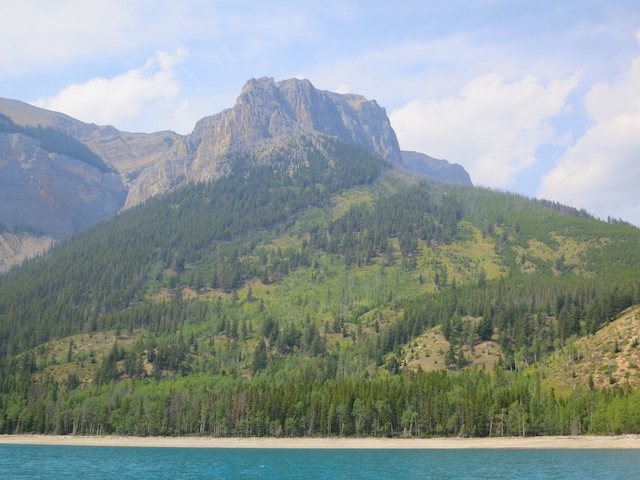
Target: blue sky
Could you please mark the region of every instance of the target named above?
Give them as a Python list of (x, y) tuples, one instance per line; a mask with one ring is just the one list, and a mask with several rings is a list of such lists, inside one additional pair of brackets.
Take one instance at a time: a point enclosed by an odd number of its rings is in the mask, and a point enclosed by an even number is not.
[(605, 219), (609, 214), (640, 225), (640, 5), (635, 1), (460, 0), (456, 1), (272, 1), (23, 0), (5, 5), (0, 21), (0, 95), (66, 113), (88, 123), (111, 124), (122, 130), (147, 132), (167, 129), (188, 134), (198, 119), (232, 106), (246, 80), (253, 77), (308, 78), (318, 89), (361, 94), (386, 108), (403, 149), (414, 150), (464, 165), (475, 184), (546, 198), (588, 210)]

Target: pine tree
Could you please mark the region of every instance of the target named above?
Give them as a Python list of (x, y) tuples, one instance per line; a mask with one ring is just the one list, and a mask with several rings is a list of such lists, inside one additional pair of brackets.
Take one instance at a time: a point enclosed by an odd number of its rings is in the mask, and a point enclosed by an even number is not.
[(267, 365), (268, 361), (268, 357), (266, 345), (264, 339), (259, 339), (256, 346), (254, 350), (253, 359), (251, 367), (251, 371), (254, 376), (260, 371), (265, 369)]

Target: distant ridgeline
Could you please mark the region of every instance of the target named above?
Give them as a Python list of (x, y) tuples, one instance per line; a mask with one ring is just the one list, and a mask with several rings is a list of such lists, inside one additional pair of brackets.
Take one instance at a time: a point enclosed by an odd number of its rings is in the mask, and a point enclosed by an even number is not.
[(15, 124), (10, 118), (3, 114), (0, 114), (0, 133), (18, 133), (26, 135), (40, 142), (42, 148), (49, 152), (64, 155), (81, 161), (96, 168), (103, 173), (107, 173), (116, 171), (106, 164), (100, 157), (79, 141), (59, 130), (51, 127), (43, 127), (39, 125), (37, 127), (29, 126), (23, 127)]

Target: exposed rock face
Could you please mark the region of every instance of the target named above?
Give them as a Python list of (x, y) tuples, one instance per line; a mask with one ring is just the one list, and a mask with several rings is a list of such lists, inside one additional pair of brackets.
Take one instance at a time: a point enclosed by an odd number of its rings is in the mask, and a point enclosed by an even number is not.
[(53, 127), (73, 137), (86, 145), (103, 159), (107, 163), (113, 166), (127, 178), (135, 177), (142, 169), (165, 158), (175, 144), (184, 141), (184, 137), (173, 132), (139, 133), (122, 132), (111, 126), (99, 126), (82, 122), (64, 114), (43, 109), (15, 100), (0, 98), (0, 112), (6, 115), (16, 124), (22, 126), (32, 126)]
[(270, 78), (248, 80), (233, 108), (203, 119), (196, 124), (191, 140), (197, 145), (212, 143), (208, 151), (215, 154), (238, 150), (250, 150), (271, 139), (288, 135), (313, 132), (333, 136), (362, 145), (392, 162), (401, 162), (401, 157), (398, 142), (385, 111), (374, 102), (357, 95), (343, 95), (318, 90), (307, 80), (293, 79), (277, 82)]
[(463, 167), (457, 164), (452, 164), (445, 160), (439, 160), (418, 152), (408, 151), (402, 151), (402, 156), (404, 167), (411, 172), (440, 182), (460, 184), (472, 186), (472, 183), (469, 175)]
[(118, 212), (124, 204), (126, 197), (126, 190), (118, 173), (102, 173), (98, 169), (78, 160), (62, 155), (48, 152), (42, 149), (39, 142), (30, 137), (20, 133), (0, 133), (0, 222), (11, 231), (32, 231), (56, 239), (62, 239)]
[(6, 272), (14, 265), (19, 264), (25, 260), (46, 252), (53, 244), (54, 240), (47, 236), (41, 236), (28, 233), (12, 233), (6, 232), (0, 235), (0, 273)]
[(277, 82), (270, 78), (250, 79), (244, 86), (234, 107), (200, 120), (190, 135), (179, 135), (173, 132), (139, 133), (122, 132), (112, 127), (84, 123), (63, 114), (38, 108), (19, 101), (0, 98), (0, 113), (8, 116), (16, 125), (53, 127), (83, 143), (121, 173), (102, 173), (80, 161), (43, 150), (37, 141), (21, 133), (0, 134), (0, 221), (12, 231), (29, 230), (40, 232), (53, 239), (61, 239), (127, 207), (136, 205), (155, 195), (164, 193), (186, 183), (212, 180), (229, 173), (234, 152), (250, 152), (257, 162), (270, 162), (273, 152), (287, 151), (289, 155), (305, 157), (305, 145), (322, 135), (334, 136), (348, 142), (357, 143), (382, 156), (401, 170), (440, 181), (472, 185), (469, 176), (461, 166), (414, 152), (401, 152), (394, 132), (384, 109), (375, 102), (358, 95), (345, 95), (318, 90), (307, 80), (293, 79)]
[(384, 109), (374, 102), (357, 95), (344, 95), (318, 90), (307, 80), (293, 79), (277, 82), (269, 77), (247, 81), (234, 107), (200, 120), (187, 138), (175, 139), (175, 143), (162, 160), (145, 169), (131, 184), (127, 207), (141, 202), (153, 195), (169, 190), (188, 181), (206, 181), (218, 178), (226, 173), (228, 166), (220, 160), (225, 154), (242, 151), (269, 152), (271, 146), (297, 136), (329, 135), (364, 146), (393, 163), (402, 163), (398, 141)]

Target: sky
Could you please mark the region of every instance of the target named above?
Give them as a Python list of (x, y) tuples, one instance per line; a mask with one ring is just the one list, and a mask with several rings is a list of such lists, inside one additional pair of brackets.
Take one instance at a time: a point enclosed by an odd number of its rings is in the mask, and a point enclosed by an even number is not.
[(385, 108), (403, 150), (414, 150), (464, 166), (476, 185), (552, 200), (586, 210), (600, 218), (615, 217), (640, 225), (640, 3), (636, 0), (451, 0), (380, 1), (340, 0), (257, 1), (244, 0), (25, 0), (4, 3), (0, 20), (0, 96), (65, 113), (83, 121), (138, 132), (169, 130), (188, 134), (199, 119), (232, 107), (247, 79), (272, 76), (276, 81), (295, 77), (309, 79), (318, 89), (363, 95)]

